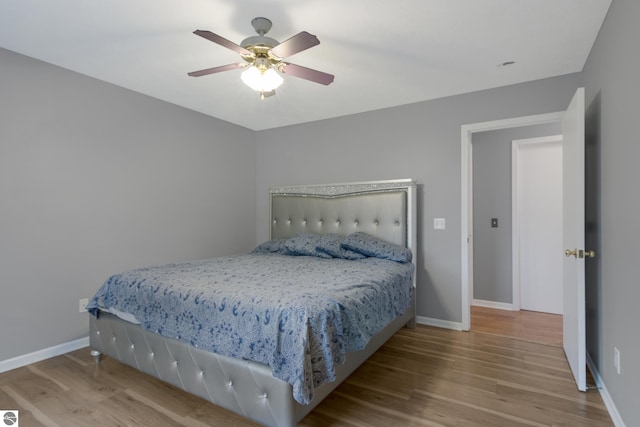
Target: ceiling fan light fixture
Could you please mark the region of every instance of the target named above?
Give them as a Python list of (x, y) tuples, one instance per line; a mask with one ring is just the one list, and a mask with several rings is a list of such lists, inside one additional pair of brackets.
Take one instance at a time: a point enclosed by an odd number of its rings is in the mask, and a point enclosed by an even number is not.
[(242, 81), (248, 86), (254, 90), (263, 93), (272, 91), (279, 87), (283, 82), (282, 78), (273, 68), (269, 68), (263, 71), (254, 66), (251, 66), (241, 74)]

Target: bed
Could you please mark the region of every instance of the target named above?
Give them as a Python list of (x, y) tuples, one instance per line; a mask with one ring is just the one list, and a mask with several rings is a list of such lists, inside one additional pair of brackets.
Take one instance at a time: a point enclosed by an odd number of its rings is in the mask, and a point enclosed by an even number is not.
[[(90, 301), (90, 348), (97, 363), (105, 355), (264, 425), (282, 427), (294, 426), (401, 327), (415, 327), (415, 266), (410, 256), (416, 256), (416, 184), (412, 179), (324, 185), (274, 187), (270, 189), (270, 239), (246, 255), (143, 268), (111, 276)], [(223, 293), (210, 283), (233, 282), (241, 285)], [(161, 289), (155, 285), (159, 277), (172, 281), (169, 289)], [(185, 309), (182, 302), (188, 300), (197, 304)], [(237, 323), (246, 324), (247, 330), (238, 332)], [(268, 310), (257, 303), (270, 303)], [(126, 291), (120, 282), (128, 282)]]

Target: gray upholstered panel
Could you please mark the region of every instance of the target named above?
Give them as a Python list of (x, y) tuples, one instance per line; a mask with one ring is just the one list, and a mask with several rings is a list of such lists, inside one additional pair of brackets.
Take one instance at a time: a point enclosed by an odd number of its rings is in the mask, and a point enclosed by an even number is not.
[(182, 389), (246, 417), (268, 426), (291, 427), (296, 425), (296, 410), (294, 405), (301, 406), (292, 399), (292, 387), (287, 383), (274, 377), (268, 366), (245, 360), (240, 360), (204, 351), (174, 339), (164, 337), (144, 330), (137, 325), (126, 322), (110, 314), (101, 312), (98, 319), (90, 315), (90, 348), (111, 357)]
[(346, 235), (355, 232), (361, 231), (378, 237), (386, 241), (404, 246), (407, 244), (407, 193), (403, 191), (384, 192), (330, 197), (289, 195), (273, 194), (271, 200), (272, 211), (271, 226), (271, 238), (286, 238), (301, 232), (308, 232), (320, 234), (334, 233)]

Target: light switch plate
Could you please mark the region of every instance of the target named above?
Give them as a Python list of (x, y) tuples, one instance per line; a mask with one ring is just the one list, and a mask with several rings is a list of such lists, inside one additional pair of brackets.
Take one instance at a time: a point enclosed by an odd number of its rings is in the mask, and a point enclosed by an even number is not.
[(443, 230), (447, 227), (446, 226), (445, 218), (434, 218), (434, 229), (439, 230)]

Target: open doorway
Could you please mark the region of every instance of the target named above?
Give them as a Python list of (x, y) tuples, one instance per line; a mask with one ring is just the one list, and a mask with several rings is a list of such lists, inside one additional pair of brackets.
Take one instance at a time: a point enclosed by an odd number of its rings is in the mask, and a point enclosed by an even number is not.
[[(562, 119), (564, 112), (551, 113), (465, 125), (461, 129), (461, 175), (462, 187), (461, 232), (462, 284), (461, 289), (462, 311), (462, 330), (469, 330), (471, 326), (471, 304), (474, 299), (473, 277), (474, 273), (473, 262), (474, 257), (473, 250), (474, 243), (473, 226), (474, 215), (473, 210), (473, 137), (486, 132), (510, 129), (515, 130), (519, 128), (558, 124)], [(513, 302), (512, 290), (510, 290), (507, 297), (503, 296), (502, 300), (512, 306)], [(506, 168), (510, 169), (510, 160)], [(506, 261), (511, 262), (511, 257)]]
[(473, 267), (470, 329), (558, 346), (562, 345), (562, 261), (557, 256), (562, 250), (562, 130), (559, 122), (477, 132), (472, 135), (472, 183)]

